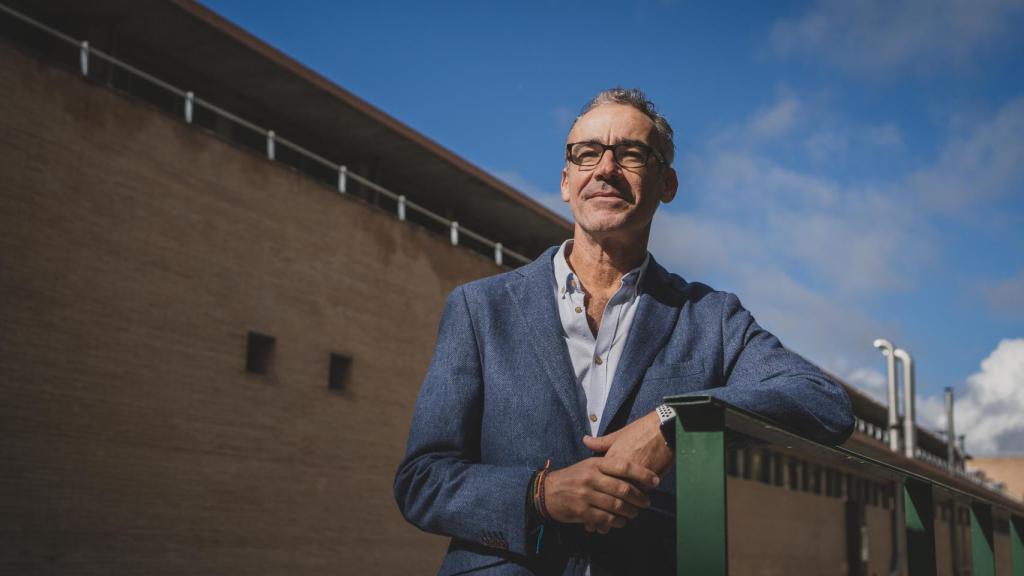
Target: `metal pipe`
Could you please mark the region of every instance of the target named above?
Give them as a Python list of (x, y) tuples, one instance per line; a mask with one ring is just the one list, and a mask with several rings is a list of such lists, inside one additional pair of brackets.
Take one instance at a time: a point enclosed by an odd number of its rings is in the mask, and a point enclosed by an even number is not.
[(889, 340), (883, 339), (876, 339), (873, 344), (876, 348), (880, 349), (887, 360), (888, 390), (888, 430), (889, 448), (893, 451), (899, 451), (900, 445), (898, 406), (895, 359), (894, 352), (894, 346)]
[(80, 69), (83, 76), (88, 76), (89, 66), (89, 54), (90, 50), (88, 41), (82, 41), (80, 45)]
[(903, 364), (904, 404), (903, 418), (904, 454), (909, 458), (915, 458), (916, 447), (915, 389), (913, 360), (911, 354), (898, 347), (892, 354)]
[(950, 470), (955, 470), (956, 466), (956, 456), (954, 418), (954, 395), (952, 387), (945, 387), (945, 403), (947, 419), (947, 428), (946, 432), (947, 448), (947, 465)]
[(193, 122), (194, 102), (194, 94), (192, 91), (188, 91), (185, 98), (184, 115), (186, 123), (190, 124)]

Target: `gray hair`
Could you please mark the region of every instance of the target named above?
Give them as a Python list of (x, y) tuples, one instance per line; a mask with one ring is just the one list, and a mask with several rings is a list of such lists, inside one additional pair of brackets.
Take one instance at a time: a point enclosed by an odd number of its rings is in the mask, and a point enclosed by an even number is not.
[(673, 140), (673, 130), (665, 117), (658, 112), (653, 104), (640, 89), (616, 87), (600, 92), (590, 100), (584, 106), (570, 128), (570, 132), (580, 118), (595, 108), (605, 104), (619, 104), (631, 106), (648, 116), (654, 124), (658, 142), (654, 145), (664, 157), (666, 166), (670, 166), (673, 161), (675, 148)]

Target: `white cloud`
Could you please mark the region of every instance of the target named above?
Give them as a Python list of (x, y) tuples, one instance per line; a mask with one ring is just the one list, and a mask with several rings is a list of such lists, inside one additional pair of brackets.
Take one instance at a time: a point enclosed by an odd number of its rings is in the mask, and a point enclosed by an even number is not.
[(855, 369), (847, 374), (844, 379), (848, 383), (863, 391), (878, 402), (884, 405), (888, 405), (888, 398), (887, 379), (886, 375), (877, 370), (862, 367)]
[[(981, 363), (980, 371), (967, 378), (967, 392), (954, 403), (954, 424), (958, 434), (966, 434), (966, 447), (970, 453), (978, 455), (1003, 454), (1024, 454), (1024, 338), (1003, 339), (997, 346)], [(944, 430), (946, 423), (943, 399), (928, 396), (919, 401), (920, 423)]]
[(783, 97), (769, 108), (761, 111), (755, 116), (750, 125), (750, 133), (755, 136), (769, 138), (774, 138), (786, 134), (794, 124), (800, 109), (800, 103), (793, 97)]
[(826, 179), (785, 167), (756, 152), (743, 149), (743, 144), (712, 147), (704, 156), (691, 159), (689, 178), (696, 179), (702, 188), (703, 201), (716, 210), (727, 212), (760, 212), (768, 208), (789, 206), (794, 207), (811, 206), (817, 208), (835, 206), (839, 199), (839, 189), (834, 183)]
[(847, 150), (849, 142), (849, 137), (844, 133), (834, 130), (820, 130), (807, 137), (805, 141), (805, 147), (808, 155), (818, 162), (822, 162), (841, 154)]
[[(813, 275), (813, 282), (803, 281), (831, 294), (856, 295), (909, 288), (913, 271), (932, 260), (934, 249), (922, 216), (911, 210), (897, 211), (891, 209), (908, 195), (898, 186), (849, 186), (822, 175), (787, 166), (773, 156), (778, 146), (772, 142), (754, 146), (750, 135), (765, 128), (765, 118), (780, 116), (774, 111), (801, 108), (788, 95), (744, 125), (727, 129), (712, 140), (700, 155), (688, 159), (680, 204), (695, 205), (701, 221), (693, 217), (684, 223), (688, 230), (712, 228), (709, 233), (719, 238), (713, 245), (690, 234), (688, 240), (723, 262), (734, 263), (741, 258), (770, 267)], [(884, 130), (892, 137), (899, 133), (894, 129)], [(863, 131), (850, 130), (859, 139)], [(713, 259), (703, 258), (704, 266)], [(742, 222), (742, 230), (735, 229)]]
[(898, 148), (903, 146), (903, 137), (898, 127), (892, 124), (881, 124), (883, 125), (868, 126), (864, 128), (862, 133), (864, 141), (878, 148)]
[(1015, 191), (1020, 193), (1024, 184), (1024, 96), (1009, 102), (990, 118), (978, 123), (966, 134), (951, 138), (944, 147), (935, 166), (915, 172), (908, 179), (908, 187), (915, 192), (921, 203), (943, 212), (955, 213), (965, 206), (995, 199)]
[(851, 154), (858, 156), (864, 154), (870, 155), (881, 154), (888, 158), (895, 152), (901, 151), (904, 146), (902, 132), (894, 125), (889, 123), (877, 125), (853, 125), (833, 119), (826, 119), (823, 126), (820, 122), (811, 133), (804, 139), (803, 144), (807, 156), (816, 162), (842, 161)]
[(1024, 269), (1015, 276), (1001, 281), (984, 283), (979, 286), (979, 290), (993, 313), (1003, 316), (1024, 318)]
[(787, 346), (833, 373), (844, 375), (850, 373), (850, 366), (865, 366), (876, 360), (877, 353), (871, 346), (872, 340), (882, 334), (891, 333), (884, 323), (851, 306), (848, 297), (809, 287), (789, 273), (778, 262), (788, 248), (765, 240), (758, 232), (726, 217), (720, 218), (711, 214), (663, 213), (656, 218), (652, 233), (651, 250), (665, 266), (692, 281), (708, 281), (713, 278), (717, 288), (736, 292), (761, 325), (778, 336)]
[[(910, 288), (915, 272), (932, 258), (930, 234), (918, 215), (903, 215), (891, 209), (895, 200), (907, 194), (898, 187), (852, 186), (784, 162), (793, 157), (777, 153), (779, 147), (809, 131), (821, 132), (818, 120), (828, 114), (818, 106), (806, 107), (792, 95), (784, 94), (745, 123), (725, 129), (709, 141), (698, 155), (686, 158), (683, 186), (677, 203), (687, 208), (659, 214), (652, 231), (651, 251), (671, 269), (692, 280), (713, 281), (717, 288), (736, 291), (761, 324), (798, 353), (878, 397), (877, 381), (868, 367), (880, 363), (871, 341), (884, 334), (895, 336), (897, 331), (885, 321), (864, 312), (869, 305), (888, 292)], [(882, 127), (886, 147), (899, 140), (897, 129)], [(859, 143), (868, 132), (856, 126), (842, 133)]]
[(771, 32), (771, 45), (782, 56), (798, 55), (825, 59), (847, 70), (872, 75), (909, 69), (926, 70), (947, 69), (951, 66), (961, 69), (968, 69), (976, 57), (995, 47), (1016, 30), (1024, 7), (1024, 0), (819, 0), (810, 10), (795, 19), (778, 21)]

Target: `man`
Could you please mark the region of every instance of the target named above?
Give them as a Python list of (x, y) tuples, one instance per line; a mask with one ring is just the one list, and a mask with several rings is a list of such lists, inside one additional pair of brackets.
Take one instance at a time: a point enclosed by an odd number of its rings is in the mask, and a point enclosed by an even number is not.
[(598, 94), (584, 109), (569, 132), (561, 184), (562, 199), (571, 205), (575, 221), (573, 238), (520, 269), (460, 286), (448, 297), (432, 362), (419, 394), (406, 454), (395, 478), (395, 495), (404, 516), (419, 528), (452, 537), (440, 574), (641, 574), (674, 572), (674, 499), (673, 454), (662, 431), (674, 415), (660, 404), (665, 396), (689, 393), (710, 395), (771, 418), (804, 435), (832, 444), (843, 442), (853, 429), (852, 413), (846, 393), (811, 364), (783, 348), (776, 338), (758, 326), (736, 297), (667, 273), (647, 252), (651, 223), (659, 204), (671, 202), (677, 191), (671, 127), (639, 90), (612, 89)]

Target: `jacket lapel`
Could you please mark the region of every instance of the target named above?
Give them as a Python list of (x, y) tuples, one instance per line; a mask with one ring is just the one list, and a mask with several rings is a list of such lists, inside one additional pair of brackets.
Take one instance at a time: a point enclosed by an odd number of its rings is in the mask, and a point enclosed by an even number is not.
[(552, 259), (558, 248), (552, 247), (536, 260), (518, 270), (520, 277), (508, 283), (506, 287), (516, 308), (524, 320), (530, 333), (530, 340), (541, 365), (548, 376), (558, 397), (581, 436), (590, 431), (585, 419), (586, 400), (576, 381), (554, 296), (554, 273)]
[(635, 390), (649, 366), (668, 341), (678, 320), (682, 302), (681, 294), (672, 286), (669, 273), (652, 258), (645, 275), (638, 308), (628, 335), (626, 344), (619, 361), (602, 416), (599, 435), (607, 434), (607, 428), (625, 401)]

